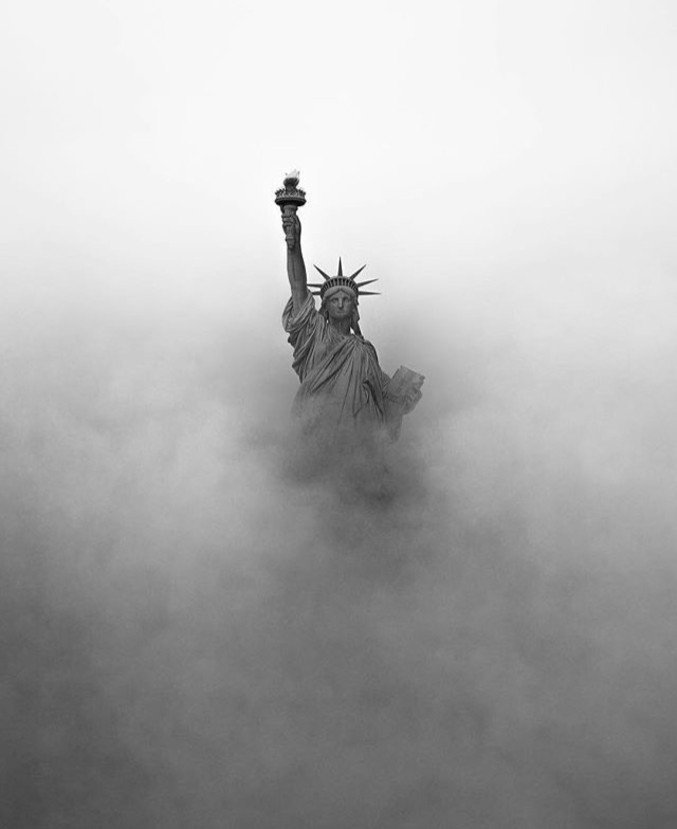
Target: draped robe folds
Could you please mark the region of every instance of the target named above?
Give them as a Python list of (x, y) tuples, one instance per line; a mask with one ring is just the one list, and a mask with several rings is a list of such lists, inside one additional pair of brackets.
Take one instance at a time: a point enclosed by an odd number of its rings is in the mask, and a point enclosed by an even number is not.
[(293, 347), (293, 367), (299, 377), (301, 384), (294, 402), (293, 411), (301, 419), (304, 432), (320, 439), (332, 441), (341, 436), (356, 441), (388, 436), (392, 439), (397, 437), (402, 416), (401, 407), (386, 394), (390, 378), (381, 370), (374, 347), (360, 336), (352, 333), (345, 335), (337, 331), (316, 309), (313, 296), (309, 293), (301, 308), (295, 314), (291, 298), (283, 311), (282, 321), (290, 343)]

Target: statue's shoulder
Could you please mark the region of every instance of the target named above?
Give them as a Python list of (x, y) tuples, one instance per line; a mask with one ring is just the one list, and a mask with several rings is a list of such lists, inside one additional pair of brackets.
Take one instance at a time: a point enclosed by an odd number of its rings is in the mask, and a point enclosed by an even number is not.
[(324, 326), (324, 319), (316, 309), (314, 298), (310, 294), (299, 308), (295, 309), (292, 297), (287, 303), (283, 312), (282, 319), (284, 330), (295, 338), (306, 340), (310, 337), (319, 337)]
[(315, 305), (314, 297), (309, 293), (306, 298), (299, 307), (295, 307), (294, 300), (291, 296), (285, 306), (283, 312), (283, 319), (292, 323), (300, 321), (305, 321), (309, 318), (313, 318), (318, 312)]
[(371, 342), (360, 335), (354, 335), (360, 341), (363, 348), (378, 362), (378, 357), (377, 352), (375, 346)]

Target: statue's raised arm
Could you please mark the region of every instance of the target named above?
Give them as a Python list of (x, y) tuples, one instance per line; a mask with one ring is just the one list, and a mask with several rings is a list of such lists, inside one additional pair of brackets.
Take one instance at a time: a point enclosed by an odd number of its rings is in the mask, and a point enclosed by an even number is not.
[(307, 274), (301, 248), (301, 224), (297, 214), (297, 209), (305, 203), (305, 191), (299, 188), (299, 173), (295, 170), (285, 176), (282, 188), (276, 192), (276, 203), (280, 206), (282, 213), (282, 223), (287, 244), (287, 269), (291, 290), (294, 312), (298, 312), (307, 298)]
[(287, 241), (287, 271), (290, 284), (294, 311), (299, 312), (307, 296), (307, 275), (301, 247), (301, 224), (295, 209), (284, 207), (283, 212), (282, 223)]

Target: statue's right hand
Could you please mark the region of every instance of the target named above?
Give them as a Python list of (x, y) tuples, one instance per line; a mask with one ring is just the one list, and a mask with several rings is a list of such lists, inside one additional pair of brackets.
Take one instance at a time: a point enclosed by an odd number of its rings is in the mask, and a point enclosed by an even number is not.
[(301, 224), (295, 210), (288, 211), (284, 210), (282, 218), (282, 224), (289, 250), (295, 249), (300, 242), (301, 234)]

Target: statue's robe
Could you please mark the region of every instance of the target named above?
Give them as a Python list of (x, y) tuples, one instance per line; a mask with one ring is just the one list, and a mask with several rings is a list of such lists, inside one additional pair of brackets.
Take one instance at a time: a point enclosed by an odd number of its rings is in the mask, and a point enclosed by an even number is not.
[(316, 309), (313, 296), (309, 293), (301, 308), (294, 314), (292, 299), (287, 304), (281, 318), (293, 349), (293, 367), (300, 379), (300, 386), (294, 402), (293, 411), (301, 419), (303, 431), (324, 441), (340, 438), (361, 442), (388, 437), (393, 440), (398, 434), (402, 416), (401, 406), (388, 398), (387, 391), (390, 378), (381, 370), (375, 348), (362, 337), (352, 333), (345, 335), (338, 332)]

